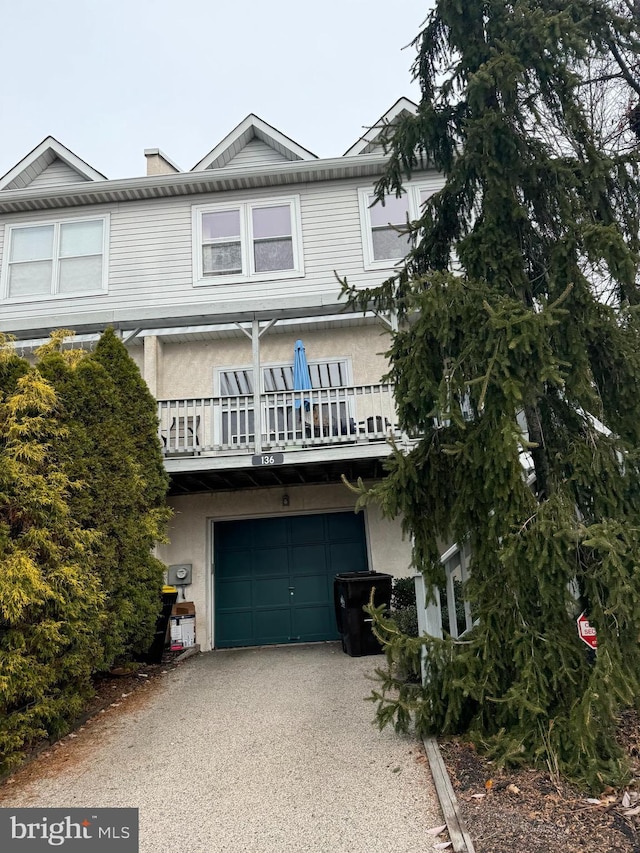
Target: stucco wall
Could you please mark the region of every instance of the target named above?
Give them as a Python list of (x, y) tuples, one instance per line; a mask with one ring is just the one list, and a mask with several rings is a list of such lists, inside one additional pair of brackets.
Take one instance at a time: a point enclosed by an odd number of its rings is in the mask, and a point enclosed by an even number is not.
[[(158, 555), (166, 564), (191, 563), (193, 567), (193, 584), (186, 588), (186, 599), (194, 601), (196, 606), (197, 640), (204, 650), (212, 647), (212, 630), (211, 521), (265, 515), (295, 514), (349, 509), (354, 507), (354, 496), (343, 485), (322, 486), (306, 486), (182, 496), (171, 499), (174, 515), (169, 530), (170, 544), (159, 547)], [(410, 543), (402, 539), (399, 521), (390, 522), (383, 519), (374, 507), (366, 510), (365, 520), (371, 568), (398, 576), (409, 576)], [(281, 503), (284, 494), (289, 495), (289, 506), (284, 508)]]
[[(302, 333), (295, 331), (285, 334), (267, 332), (261, 339), (261, 364), (292, 363), (295, 342), (299, 337), (304, 341), (307, 358), (313, 360), (336, 357), (351, 358), (353, 384), (378, 383), (388, 367), (383, 354), (389, 345), (389, 337), (381, 325), (365, 325), (322, 330), (306, 330)], [(194, 341), (190, 343), (163, 343), (157, 377), (158, 387), (157, 394), (160, 399), (167, 399), (212, 396), (214, 392), (214, 373), (217, 368), (250, 367), (252, 362), (251, 342), (245, 335), (208, 341)]]
[(144, 372), (144, 355), (142, 347), (137, 346), (135, 347), (128, 347), (127, 349), (128, 353), (131, 358), (136, 364), (142, 376), (146, 379)]

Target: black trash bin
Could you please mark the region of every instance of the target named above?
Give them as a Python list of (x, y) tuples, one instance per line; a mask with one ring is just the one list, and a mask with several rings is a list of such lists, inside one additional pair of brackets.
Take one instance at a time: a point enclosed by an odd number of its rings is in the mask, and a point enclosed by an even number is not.
[(342, 644), (344, 652), (351, 656), (362, 656), (382, 653), (382, 647), (372, 631), (372, 619), (363, 609), (369, 602), (372, 588), (375, 588), (374, 601), (376, 606), (384, 604), (388, 610), (390, 607), (393, 577), (387, 574), (374, 572), (351, 572), (336, 575), (334, 582), (334, 602), (338, 631), (342, 636)]
[(152, 663), (161, 663), (165, 647), (168, 626), (173, 606), (177, 600), (178, 592), (176, 588), (171, 586), (164, 586), (162, 593), (162, 608), (160, 613), (157, 618), (154, 638), (150, 647), (142, 657), (145, 662)]

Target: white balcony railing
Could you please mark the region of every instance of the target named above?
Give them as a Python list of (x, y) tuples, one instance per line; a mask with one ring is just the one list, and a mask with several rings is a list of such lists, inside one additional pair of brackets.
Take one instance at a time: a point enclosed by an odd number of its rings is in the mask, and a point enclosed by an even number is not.
[(230, 397), (209, 397), (163, 400), (158, 403), (159, 433), (166, 455), (231, 454), (255, 449), (256, 426), (260, 432), (262, 449), (269, 449), (332, 445), (362, 441), (384, 441), (390, 436), (401, 437), (396, 422), (393, 386), (386, 384), (375, 384), (303, 391), (283, 391), (261, 394), (259, 411), (256, 416), (254, 395)]

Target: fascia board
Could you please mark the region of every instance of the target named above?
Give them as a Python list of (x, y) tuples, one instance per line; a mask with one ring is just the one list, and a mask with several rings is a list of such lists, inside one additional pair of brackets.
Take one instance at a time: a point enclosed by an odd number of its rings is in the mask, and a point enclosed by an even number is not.
[(8, 213), (105, 203), (231, 191), (239, 189), (266, 188), (283, 185), (355, 178), (372, 178), (382, 174), (388, 161), (387, 157), (374, 153), (351, 158), (343, 157), (289, 162), (253, 169), (242, 168), (194, 172), (71, 184), (61, 187), (0, 191), (0, 213)]
[(0, 179), (0, 190), (2, 190), (20, 175), (40, 158), (50, 152), (87, 180), (92, 181), (106, 181), (106, 177), (92, 167), (59, 142), (53, 137), (49, 136), (45, 139), (3, 176)]
[(366, 148), (377, 139), (385, 125), (391, 123), (404, 112), (415, 114), (418, 109), (418, 105), (406, 97), (402, 97), (392, 105), (388, 111), (379, 118), (377, 122), (373, 125), (347, 150), (343, 156), (348, 156), (361, 155), (366, 152)]
[[(339, 302), (335, 294), (311, 294), (306, 296), (288, 297), (284, 300), (280, 297), (264, 297), (257, 302), (253, 299), (183, 305), (163, 306), (150, 305), (144, 308), (126, 309), (116, 308), (81, 311), (74, 305), (72, 328), (78, 334), (89, 334), (111, 326), (124, 330), (164, 328), (172, 326), (198, 326), (249, 322), (255, 319), (266, 321), (273, 319), (322, 317), (340, 312), (352, 313), (345, 302)], [(46, 337), (51, 329), (51, 317), (36, 318), (31, 316), (5, 320), (0, 318), (0, 331), (11, 334), (18, 339)], [(68, 324), (69, 320), (60, 315), (60, 321)]]
[(191, 170), (192, 172), (223, 166), (231, 159), (230, 151), (238, 141), (245, 137), (247, 141), (255, 136), (278, 151), (291, 160), (302, 160), (317, 159), (315, 155), (254, 114), (250, 114), (241, 122)]

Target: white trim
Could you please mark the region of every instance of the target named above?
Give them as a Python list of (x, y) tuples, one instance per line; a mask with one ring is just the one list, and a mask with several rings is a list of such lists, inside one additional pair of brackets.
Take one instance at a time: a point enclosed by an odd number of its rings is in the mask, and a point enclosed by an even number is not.
[(363, 135), (347, 150), (343, 156), (350, 156), (368, 153), (375, 144), (378, 138), (386, 125), (391, 124), (403, 113), (415, 115), (418, 109), (417, 105), (412, 101), (405, 97), (400, 97), (386, 113), (382, 115), (374, 125), (367, 129)]
[[(0, 281), (0, 299), (8, 304), (40, 302), (50, 300), (89, 297), (108, 293), (109, 242), (110, 232), (110, 213), (96, 215), (59, 219), (26, 222), (6, 223), (4, 234), (4, 248)], [(102, 273), (101, 286), (92, 290), (65, 292), (58, 292), (60, 249), (60, 227), (65, 224), (100, 221), (103, 225), (101, 258), (102, 256)], [(51, 287), (49, 294), (25, 294), (17, 296), (9, 296), (9, 275), (12, 233), (17, 230), (43, 226), (54, 226)]]
[(78, 174), (78, 181), (102, 181), (107, 180), (105, 176), (97, 171), (50, 135), (47, 137), (8, 172), (0, 178), (0, 190), (6, 189), (8, 185), (18, 178), (31, 166), (37, 166), (40, 175), (56, 157), (65, 163)]
[[(192, 245), (193, 287), (204, 287), (255, 281), (268, 281), (304, 277), (304, 264), (300, 204), (300, 197), (298, 194), (258, 199), (254, 201), (223, 202), (203, 205), (192, 205)], [(253, 254), (252, 211), (257, 208), (278, 207), (289, 206), (290, 213), (293, 265), (291, 269), (255, 272)], [(202, 239), (202, 217), (207, 213), (231, 210), (238, 210), (240, 215), (240, 236), (242, 267), (242, 273), (229, 275), (221, 274), (205, 274), (203, 268)]]
[(316, 155), (301, 146), (264, 121), (254, 114), (250, 114), (235, 127), (229, 134), (192, 168), (192, 171), (220, 168), (224, 166), (254, 138), (259, 139), (289, 160), (293, 161), (317, 159)]
[[(397, 258), (381, 259), (375, 259), (373, 245), (369, 198), (375, 194), (371, 186), (358, 188), (358, 197), (360, 213), (360, 221), (362, 240), (364, 270), (394, 269), (402, 260), (404, 256), (400, 254)], [(413, 221), (419, 218), (421, 214), (420, 192), (424, 191), (432, 194), (436, 191), (423, 181), (422, 182), (408, 183), (405, 187), (408, 200), (408, 211), (409, 219)]]

